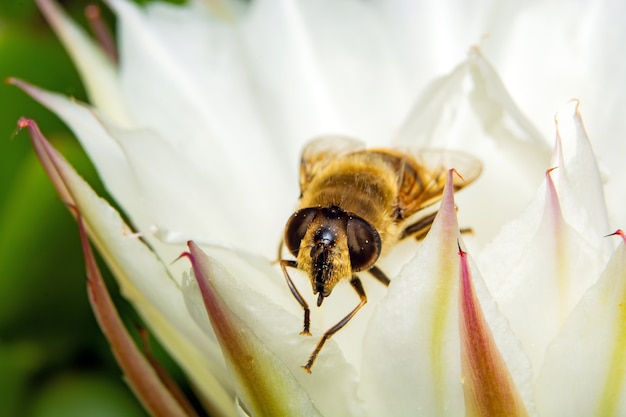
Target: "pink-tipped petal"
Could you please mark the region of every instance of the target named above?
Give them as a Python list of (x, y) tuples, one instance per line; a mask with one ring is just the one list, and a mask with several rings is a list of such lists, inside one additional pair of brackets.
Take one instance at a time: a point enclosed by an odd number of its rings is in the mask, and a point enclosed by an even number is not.
[(28, 129), (35, 149), (45, 169), (63, 201), (80, 212), (86, 229), (91, 239), (115, 275), (123, 294), (132, 304), (160, 341), (185, 371), (204, 397), (212, 410), (221, 415), (234, 416), (232, 389), (216, 343), (209, 338), (195, 325), (187, 310), (177, 281), (164, 266), (163, 262), (139, 239), (126, 236), (124, 231), (130, 230), (113, 208), (95, 194), (66, 161), (45, 139), (34, 121), (20, 118), (19, 127)]
[(90, 25), (92, 31), (102, 49), (113, 63), (117, 64), (119, 60), (117, 49), (115, 45), (115, 40), (109, 29), (103, 19), (100, 7), (92, 3), (85, 8), (85, 15)]
[(53, 185), (56, 189), (62, 201), (66, 204), (74, 206), (75, 201), (63, 178), (59, 168), (56, 162), (64, 158), (50, 144), (43, 136), (38, 126), (33, 120), (21, 117), (18, 121), (18, 128), (21, 129), (27, 128), (29, 132), (32, 144), (45, 170)]
[[(103, 281), (92, 251), (87, 239), (85, 227), (79, 212), (72, 211), (78, 218), (81, 241), (86, 260), (90, 300), (98, 321), (110, 344), (119, 364), (128, 378), (129, 384), (146, 408), (155, 415), (164, 416), (182, 416), (191, 415), (171, 394), (163, 384), (154, 370), (139, 351), (123, 325), (111, 300)], [(36, 152), (53, 184), (59, 193), (62, 200), (67, 204), (74, 208), (75, 201), (71, 191), (67, 186), (59, 162), (62, 157), (43, 137), (37, 125), (31, 120), (22, 118), (18, 122), (18, 128), (28, 128)]]
[[(459, 322), (462, 318), (459, 281), (461, 274), (457, 248), (461, 238), (456, 217), (456, 208), (452, 188), (455, 173), (450, 170), (441, 206), (431, 230), (422, 243), (415, 249), (416, 255), (391, 282), (387, 296), (380, 303), (370, 323), (365, 339), (361, 391), (361, 396), (368, 399), (372, 415), (387, 415), (454, 416), (463, 415), (465, 406), (463, 386), (460, 382), (463, 370), (461, 365), (462, 341)], [(483, 307), (483, 330), (489, 324), (494, 327), (491, 348), (499, 351), (501, 371), (509, 369), (525, 405), (533, 414), (532, 369), (517, 339), (486, 288), (479, 274), (474, 279), (476, 290), (471, 290)]]
[(462, 377), (466, 410), (464, 415), (471, 417), (529, 416), (504, 360), (499, 351), (485, 318), (480, 304), (474, 290), (466, 253), (459, 248), (460, 262), (460, 292), (459, 323), (461, 338), (461, 360), (463, 373)]
[[(562, 165), (550, 168), (546, 173), (543, 187), (520, 218), (506, 225), (490, 245), (482, 252), (478, 263), (492, 293), (511, 326), (520, 339), (536, 373), (542, 369), (547, 348), (560, 331), (564, 321), (588, 288), (593, 285), (606, 262), (606, 242), (602, 242), (601, 235), (608, 229), (598, 232), (604, 213), (596, 213), (597, 203), (588, 202), (596, 198), (599, 191), (595, 190), (597, 173), (588, 144), (575, 145), (576, 137), (584, 134), (580, 124), (574, 123), (575, 117), (558, 119), (559, 133), (557, 137), (553, 161)], [(578, 191), (572, 192), (570, 188), (575, 186), (574, 180), (587, 190), (588, 197)], [(595, 213), (600, 218), (589, 222)], [(592, 230), (598, 230), (595, 239)]]
[(187, 401), (183, 398), (176, 397), (160, 377), (158, 373), (146, 358), (139, 350), (134, 341), (126, 329), (109, 294), (92, 251), (80, 213), (77, 213), (81, 242), (86, 261), (89, 297), (92, 308), (99, 324), (110, 345), (114, 355), (118, 363), (123, 371), (130, 386), (139, 400), (152, 415), (165, 417), (186, 416), (196, 416), (195, 411)]
[[(242, 253), (202, 245), (202, 251), (221, 267), (212, 269), (212, 283), (223, 302), (238, 319), (246, 324), (250, 331), (266, 349), (287, 366), (297, 381), (304, 389), (322, 415), (359, 415), (356, 411), (362, 406), (361, 401), (357, 398), (353, 381), (358, 377), (352, 364), (358, 359), (345, 347), (346, 339), (342, 340), (341, 351), (334, 338), (328, 341), (316, 363), (312, 374), (307, 374), (301, 368), (317, 342), (316, 337), (304, 337), (299, 334), (302, 328), (302, 309), (292, 295), (274, 266), (269, 265), (265, 259), (251, 259)], [(329, 304), (322, 310), (312, 312), (312, 330), (315, 336), (319, 335), (343, 316), (356, 297), (352, 289), (347, 285), (343, 292), (338, 288)], [(187, 276), (183, 281), (182, 292), (191, 315), (200, 328), (216, 337), (204, 304), (204, 298), (195, 278)], [(355, 330), (351, 325), (336, 336), (350, 338), (350, 332)], [(294, 270), (292, 277), (304, 283), (306, 278)]]
[(222, 347), (222, 351), (237, 382), (237, 391), (240, 404), (249, 414), (257, 416), (315, 416), (320, 414), (308, 395), (281, 360), (276, 357), (255, 335), (248, 323), (240, 319), (224, 301), (215, 287), (215, 276), (227, 274), (218, 263), (207, 257), (195, 243), (189, 242), (189, 257), (191, 261), (196, 279), (215, 333)]

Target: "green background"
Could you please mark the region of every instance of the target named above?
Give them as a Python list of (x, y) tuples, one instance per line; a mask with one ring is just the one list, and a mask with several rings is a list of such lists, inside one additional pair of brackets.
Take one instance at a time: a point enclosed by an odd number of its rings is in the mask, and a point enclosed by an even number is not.
[[(20, 116), (32, 118), (38, 123), (44, 133), (100, 194), (105, 194), (93, 168), (69, 131), (59, 119), (18, 89), (3, 82), (8, 77), (16, 77), (47, 89), (86, 101), (85, 92), (71, 62), (32, 0), (1, 0), (0, 5), (0, 89), (0, 416), (144, 416), (144, 412), (127, 387), (91, 312), (86, 293), (86, 277), (76, 224), (56, 194), (35, 157), (26, 130), (17, 134), (16, 123)], [(110, 28), (114, 31), (115, 23), (112, 15), (100, 1), (69, 0), (59, 2), (76, 20), (84, 24), (84, 7), (89, 4), (99, 4)], [(110, 289), (131, 331), (141, 325), (136, 315), (119, 297), (114, 282), (107, 276)], [(180, 381), (180, 373), (152, 339), (154, 353)]]

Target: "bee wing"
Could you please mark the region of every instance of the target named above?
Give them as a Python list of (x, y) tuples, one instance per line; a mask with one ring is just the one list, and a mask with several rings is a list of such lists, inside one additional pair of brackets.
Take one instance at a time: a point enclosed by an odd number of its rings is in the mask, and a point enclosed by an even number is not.
[(365, 149), (364, 142), (348, 137), (337, 135), (326, 135), (315, 138), (308, 143), (303, 150), (301, 158), (300, 175), (300, 187), (302, 194), (312, 179), (325, 167), (331, 162), (341, 156)]
[(403, 167), (400, 177), (401, 179), (399, 204), (406, 217), (440, 201), (446, 184), (448, 169), (455, 169), (459, 175), (454, 176), (453, 183), (455, 191), (462, 189), (477, 179), (482, 171), (482, 164), (480, 160), (469, 154), (459, 151), (431, 149), (425, 149), (411, 152), (417, 164), (413, 167)]

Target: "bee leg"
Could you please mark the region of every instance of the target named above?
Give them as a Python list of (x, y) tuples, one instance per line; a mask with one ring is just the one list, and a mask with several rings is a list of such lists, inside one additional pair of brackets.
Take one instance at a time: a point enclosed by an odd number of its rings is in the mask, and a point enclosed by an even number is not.
[(423, 217), (414, 223), (411, 224), (404, 229), (400, 235), (399, 239), (401, 240), (411, 236), (415, 237), (418, 240), (422, 240), (426, 235), (430, 229), (435, 218), (438, 212), (435, 212), (430, 214)]
[[(433, 222), (438, 212), (435, 212), (422, 218), (406, 227), (400, 235), (399, 240), (402, 240), (409, 236), (413, 236), (416, 240), (420, 240), (424, 239), (427, 234), (430, 230)], [(469, 234), (473, 233), (473, 228), (462, 228), (458, 231), (463, 234)]]
[(390, 280), (387, 276), (381, 269), (376, 266), (372, 266), (367, 272), (368, 272), (375, 278), (379, 281), (386, 286), (389, 286)]
[(292, 294), (304, 310), (304, 322), (303, 331), (299, 334), (310, 336), (310, 310), (307, 303), (300, 293), (291, 279), (288, 273), (286, 268), (288, 267), (297, 268), (297, 263), (293, 260), (280, 260), (280, 264), (285, 278), (288, 286)]
[(367, 302), (367, 298), (360, 279), (354, 274), (350, 282), (350, 283), (357, 293), (360, 299), (359, 304), (348, 314), (336, 324), (325, 332), (321, 339), (319, 341), (307, 362), (302, 367), (306, 372), (311, 373), (311, 369), (317, 357), (325, 343), (329, 339), (337, 332), (343, 328), (354, 316)]

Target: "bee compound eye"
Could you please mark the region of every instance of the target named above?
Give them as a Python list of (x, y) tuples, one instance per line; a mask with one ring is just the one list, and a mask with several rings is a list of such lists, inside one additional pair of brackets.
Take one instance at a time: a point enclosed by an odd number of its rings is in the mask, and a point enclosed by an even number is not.
[(354, 271), (359, 271), (367, 269), (374, 265), (380, 254), (381, 250), (381, 240), (379, 234), (373, 226), (361, 218), (351, 215), (347, 222), (347, 238), (351, 264)]
[(284, 241), (287, 248), (292, 255), (297, 257), (300, 247), (301, 242), (305, 235), (309, 227), (316, 216), (319, 210), (318, 208), (306, 208), (297, 211), (290, 217), (286, 225), (284, 235)]

